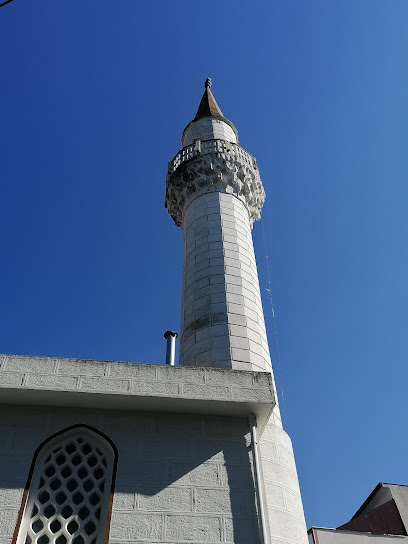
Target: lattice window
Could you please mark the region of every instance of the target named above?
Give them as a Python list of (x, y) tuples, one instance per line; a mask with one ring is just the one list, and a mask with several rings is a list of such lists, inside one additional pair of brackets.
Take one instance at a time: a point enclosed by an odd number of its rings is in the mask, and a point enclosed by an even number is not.
[(104, 541), (113, 468), (114, 454), (110, 445), (97, 434), (84, 428), (76, 428), (53, 439), (45, 445), (38, 456), (35, 467), (17, 544), (100, 544)]

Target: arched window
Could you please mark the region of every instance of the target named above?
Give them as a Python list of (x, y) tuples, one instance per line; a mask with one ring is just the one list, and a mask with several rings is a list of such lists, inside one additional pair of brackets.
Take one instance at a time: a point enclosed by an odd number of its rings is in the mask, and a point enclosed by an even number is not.
[(51, 437), (37, 450), (32, 469), (31, 482), (28, 482), (29, 489), (17, 538), (13, 540), (18, 544), (103, 544), (109, 525), (112, 486), (116, 456), (116, 447), (94, 430), (85, 426), (75, 426)]

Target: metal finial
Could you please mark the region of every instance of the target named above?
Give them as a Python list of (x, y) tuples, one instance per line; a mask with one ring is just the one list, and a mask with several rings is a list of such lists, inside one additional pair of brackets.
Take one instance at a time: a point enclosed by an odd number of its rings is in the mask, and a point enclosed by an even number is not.
[(205, 84), (205, 88), (210, 88), (212, 84), (212, 79), (208, 77), (206, 77)]

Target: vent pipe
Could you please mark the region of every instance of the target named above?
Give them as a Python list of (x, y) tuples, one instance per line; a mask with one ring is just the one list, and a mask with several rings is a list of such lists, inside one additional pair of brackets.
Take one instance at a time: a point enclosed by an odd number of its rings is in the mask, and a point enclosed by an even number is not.
[(172, 366), (176, 365), (175, 364), (175, 341), (178, 335), (176, 332), (168, 330), (164, 333), (164, 337), (167, 341), (166, 356), (166, 364)]

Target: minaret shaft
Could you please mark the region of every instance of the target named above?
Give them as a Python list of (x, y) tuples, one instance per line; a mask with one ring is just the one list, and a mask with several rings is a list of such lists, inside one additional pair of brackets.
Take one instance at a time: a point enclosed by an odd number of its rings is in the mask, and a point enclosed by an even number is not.
[[(259, 218), (265, 196), (255, 159), (237, 144), (238, 134), (234, 126), (222, 116), (206, 82), (206, 88), (196, 118), (186, 127), (183, 137), (183, 148), (169, 164), (166, 188), (166, 206), (175, 223), (183, 229), (183, 274), (181, 320), (180, 365), (266, 372), (273, 374), (267, 339), (251, 231), (253, 222)], [(276, 404), (260, 440), (260, 452), (269, 528), (263, 528), (265, 544), (307, 544), (307, 535), (294, 457), (290, 439), (282, 427), (278, 404)]]
[(266, 334), (248, 211), (242, 201), (231, 194), (214, 192), (206, 194), (195, 200), (185, 210), (183, 227), (184, 233), (184, 252), (180, 364), (191, 366), (211, 366), (245, 370), (272, 371)]

